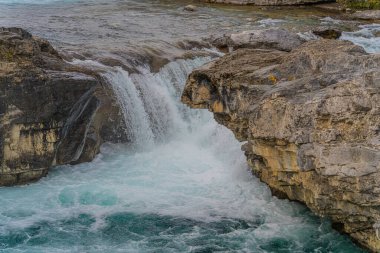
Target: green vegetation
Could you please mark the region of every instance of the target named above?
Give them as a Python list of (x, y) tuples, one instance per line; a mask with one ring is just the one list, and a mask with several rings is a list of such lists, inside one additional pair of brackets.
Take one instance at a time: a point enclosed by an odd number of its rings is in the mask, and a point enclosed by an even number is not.
[(340, 3), (349, 8), (356, 9), (380, 9), (380, 0), (336, 0)]
[(11, 61), (15, 58), (14, 57), (15, 54), (13, 49), (1, 49), (0, 47), (0, 59), (2, 59), (6, 61)]

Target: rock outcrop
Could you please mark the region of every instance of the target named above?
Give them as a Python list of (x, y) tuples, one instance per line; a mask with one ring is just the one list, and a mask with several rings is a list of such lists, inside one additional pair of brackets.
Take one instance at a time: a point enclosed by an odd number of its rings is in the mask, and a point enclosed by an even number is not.
[(124, 125), (119, 115), (119, 110), (112, 98), (111, 92), (98, 75), (89, 71), (66, 63), (47, 41), (33, 36), (24, 30), (17, 28), (0, 28), (0, 175), (0, 186), (22, 184), (36, 180), (47, 174), (49, 168), (55, 165), (90, 161), (99, 151), (100, 144), (105, 141), (116, 141), (123, 138), (117, 129)]
[(290, 51), (295, 48), (299, 46), (306, 41), (297, 34), (284, 29), (276, 28), (270, 28), (259, 30), (245, 31), (238, 33), (225, 35), (216, 37), (214, 36), (208, 39), (209, 43), (216, 47), (220, 50), (226, 52), (234, 50), (241, 48), (247, 48), (276, 49), (286, 51)]
[(250, 5), (271, 6), (292, 5), (298, 5), (311, 4), (327, 2), (335, 2), (331, 0), (203, 0), (204, 2), (213, 3), (233, 4), (240, 5)]
[(380, 252), (380, 243), (374, 228), (380, 219), (380, 55), (368, 54), (360, 47), (346, 41), (328, 40), (308, 41), (290, 52), (274, 50), (256, 49), (239, 49), (195, 71), (189, 77), (182, 98), (183, 102), (193, 108), (203, 108), (212, 111), (217, 121), (232, 130), (238, 140), (246, 142), (243, 146), (249, 165), (254, 173), (271, 188), (274, 195), (304, 203), (317, 214), (331, 218), (335, 227), (348, 234), (357, 242), (375, 252)]
[(352, 17), (356, 19), (367, 20), (373, 21), (380, 20), (380, 10), (366, 10), (364, 11), (358, 11), (352, 14)]

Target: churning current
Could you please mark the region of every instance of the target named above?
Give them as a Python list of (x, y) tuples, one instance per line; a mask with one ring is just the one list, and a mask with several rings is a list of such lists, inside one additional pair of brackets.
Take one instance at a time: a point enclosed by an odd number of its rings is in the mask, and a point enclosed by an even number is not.
[[(29, 30), (53, 39), (58, 47), (83, 53), (82, 45), (87, 42), (86, 26), (92, 31), (88, 59), (70, 60), (74, 63), (101, 70), (105, 79), (114, 90), (126, 123), (126, 130), (132, 143), (128, 145), (106, 144), (93, 162), (72, 166), (63, 166), (53, 169), (47, 177), (34, 184), (9, 188), (0, 188), (0, 253), (26, 252), (31, 253), (50, 252), (288, 252), (362, 252), (348, 238), (333, 230), (329, 221), (314, 216), (302, 205), (272, 197), (268, 188), (249, 173), (240, 144), (229, 131), (215, 122), (209, 112), (188, 109), (180, 103), (180, 96), (188, 74), (194, 69), (212, 60), (215, 55), (194, 57), (187, 59), (174, 59), (156, 71), (143, 64), (134, 66), (138, 71), (131, 73), (119, 67), (109, 67), (97, 61), (96, 51), (111, 55), (113, 46), (123, 51), (122, 45), (127, 44), (129, 48), (141, 41), (136, 26), (150, 39), (159, 38), (148, 47), (166, 48), (169, 38), (165, 41), (161, 38), (169, 27), (142, 21), (144, 16), (151, 20), (155, 9), (163, 18), (167, 7), (167, 20), (158, 22), (173, 22), (177, 19), (183, 19), (182, 25), (190, 25), (187, 14), (176, 14), (180, 5), (164, 1), (126, 1), (130, 8), (124, 10), (129, 15), (123, 24), (120, 20), (121, 1), (67, 1), (67, 6), (63, 6), (62, 1), (44, 1), (43, 7), (29, 4), (39, 1), (0, 1), (0, 25), (26, 25)], [(247, 14), (240, 9), (201, 10), (199, 15), (213, 27), (219, 22), (217, 16), (224, 13), (227, 17), (222, 23), (225, 30), (233, 30), (240, 26)], [(358, 33), (345, 33), (346, 37), (355, 38), (358, 44), (367, 42)], [(86, 12), (77, 28), (71, 27), (78, 16), (77, 9)], [(105, 38), (95, 33), (97, 23), (101, 32), (115, 31)], [(369, 33), (379, 27), (366, 25), (361, 32)], [(196, 35), (203, 36), (205, 27), (197, 27)], [(260, 17), (268, 21), (272, 18), (260, 12)], [(35, 9), (36, 15), (23, 16), (29, 11)], [(261, 27), (263, 23), (253, 23), (249, 27)], [(90, 20), (89, 13), (96, 13), (97, 17)], [(174, 23), (173, 30), (184, 28)], [(120, 21), (110, 24), (106, 23), (111, 19)], [(101, 14), (111, 18), (102, 20)], [(286, 22), (296, 22), (290, 17)], [(101, 12), (102, 8), (107, 8), (107, 12)], [(184, 4), (190, 1), (177, 1)]]

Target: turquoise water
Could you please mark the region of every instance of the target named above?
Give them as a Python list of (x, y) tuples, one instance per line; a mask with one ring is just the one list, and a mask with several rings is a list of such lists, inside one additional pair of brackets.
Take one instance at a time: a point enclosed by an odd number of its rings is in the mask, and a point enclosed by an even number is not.
[(269, 190), (249, 174), (240, 153), (237, 144), (226, 130), (216, 126), (210, 119), (207, 128), (216, 135), (205, 139), (200, 136), (183, 138), (160, 145), (148, 152), (131, 153), (123, 147), (105, 147), (102, 154), (92, 163), (58, 168), (40, 182), (29, 186), (1, 189), (0, 226), (0, 249), (4, 252), (211, 252), (219, 251), (234, 252), (361, 252), (349, 240), (331, 229), (329, 222), (314, 216), (303, 206), (271, 197)]

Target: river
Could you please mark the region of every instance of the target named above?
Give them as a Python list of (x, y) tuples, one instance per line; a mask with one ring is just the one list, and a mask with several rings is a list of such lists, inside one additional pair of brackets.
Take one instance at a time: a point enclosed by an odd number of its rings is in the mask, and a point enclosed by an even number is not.
[[(181, 8), (192, 1), (146, 0), (112, 0), (66, 1), (0, 0), (0, 26), (20, 26), (35, 34), (50, 40), (62, 53), (67, 61), (102, 71), (104, 77), (114, 90), (123, 113), (130, 142), (126, 144), (105, 144), (93, 162), (53, 168), (48, 176), (34, 184), (0, 189), (0, 253), (26, 252), (31, 253), (50, 252), (271, 252), (363, 252), (346, 237), (333, 230), (330, 221), (313, 215), (307, 208), (300, 204), (272, 197), (269, 188), (249, 173), (243, 152), (231, 132), (215, 122), (210, 112), (187, 109), (179, 100), (188, 74), (194, 69), (218, 57), (220, 53), (211, 48), (193, 47), (201, 38), (216, 34), (271, 27), (283, 27), (307, 35), (311, 28), (322, 24), (349, 29), (342, 37), (364, 46), (370, 52), (380, 52), (379, 25), (337, 20), (335, 16), (311, 7), (300, 8), (266, 9), (203, 4), (194, 12), (184, 12)], [(112, 64), (110, 59), (117, 60), (123, 67)], [(186, 53), (192, 57), (182, 57)]]

